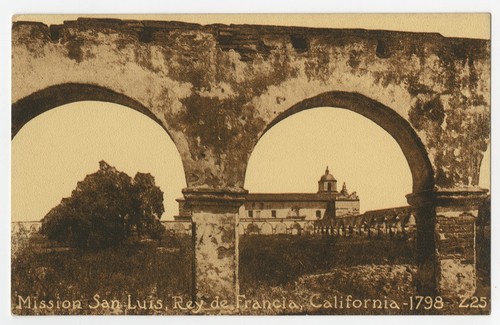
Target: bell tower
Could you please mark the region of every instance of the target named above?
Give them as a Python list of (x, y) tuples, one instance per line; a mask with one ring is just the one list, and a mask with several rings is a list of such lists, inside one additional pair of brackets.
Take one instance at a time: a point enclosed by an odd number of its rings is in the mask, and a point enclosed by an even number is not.
[(325, 172), (325, 174), (321, 176), (320, 180), (318, 182), (318, 193), (337, 193), (337, 181), (334, 177), (329, 171), (328, 167), (327, 165)]

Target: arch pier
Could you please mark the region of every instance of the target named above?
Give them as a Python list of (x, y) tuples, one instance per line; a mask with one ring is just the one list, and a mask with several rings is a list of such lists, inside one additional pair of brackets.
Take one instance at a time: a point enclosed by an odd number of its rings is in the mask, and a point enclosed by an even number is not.
[(408, 202), (413, 206), (415, 212), (417, 257), (418, 268), (417, 281), (417, 290), (423, 294), (438, 294), (452, 297), (473, 295), (476, 289), (476, 255), (475, 251), (476, 233), (476, 222), (481, 204), (487, 199), (487, 190), (479, 189), (456, 189), (454, 190), (433, 190), (407, 195)]
[(184, 189), (183, 194), (186, 199), (186, 203), (192, 212), (192, 225), (193, 231), (192, 235), (195, 255), (193, 268), (194, 280), (194, 286), (193, 299), (209, 301), (217, 296), (222, 297), (230, 303), (235, 303), (236, 297), (239, 293), (238, 266), (238, 212), (248, 191), (238, 191), (203, 189)]

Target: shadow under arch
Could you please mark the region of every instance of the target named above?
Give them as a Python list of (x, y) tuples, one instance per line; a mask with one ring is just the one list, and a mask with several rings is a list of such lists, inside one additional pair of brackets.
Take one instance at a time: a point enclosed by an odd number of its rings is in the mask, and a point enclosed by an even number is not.
[(13, 139), (23, 126), (39, 115), (54, 108), (67, 104), (83, 101), (96, 101), (113, 103), (128, 107), (137, 111), (149, 117), (162, 127), (173, 141), (172, 137), (161, 121), (146, 107), (139, 102), (125, 95), (116, 92), (107, 88), (91, 84), (66, 83), (51, 86), (33, 93), (23, 98), (12, 104), (11, 131), (11, 139)]
[(393, 137), (400, 147), (408, 163), (412, 175), (413, 193), (417, 193), (433, 189), (434, 185), (433, 169), (424, 145), (414, 130), (409, 123), (392, 109), (382, 104), (359, 93), (335, 91), (331, 91), (303, 100), (286, 110), (269, 123), (259, 137), (259, 139), (276, 124), (294, 114), (302, 111), (319, 107), (328, 107), (346, 109), (357, 113), (369, 119), (381, 127)]

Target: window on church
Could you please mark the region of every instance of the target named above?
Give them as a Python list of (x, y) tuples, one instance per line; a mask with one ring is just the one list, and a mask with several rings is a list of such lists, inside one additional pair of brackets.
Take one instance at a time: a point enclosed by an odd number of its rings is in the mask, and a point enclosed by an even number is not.
[(320, 210), (316, 210), (316, 218), (321, 218), (321, 211)]
[(263, 210), (264, 208), (264, 203), (260, 203), (260, 209)]
[(328, 191), (332, 191), (332, 184), (330, 183), (328, 183)]
[(271, 213), (272, 217), (275, 218), (277, 217), (276, 210), (272, 210)]
[(253, 211), (251, 210), (248, 211), (248, 216), (249, 218), (253, 218)]

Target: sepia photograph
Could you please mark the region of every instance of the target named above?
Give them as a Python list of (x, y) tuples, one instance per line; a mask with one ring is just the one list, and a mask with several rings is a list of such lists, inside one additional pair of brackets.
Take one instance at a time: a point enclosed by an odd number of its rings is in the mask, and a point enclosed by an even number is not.
[(491, 311), (491, 147), (491, 15), (487, 13), (327, 14), (202, 14), (155, 15), (151, 14), (17, 14), (11, 20), (11, 108), (10, 311), (14, 317), (30, 315), (489, 315)]

